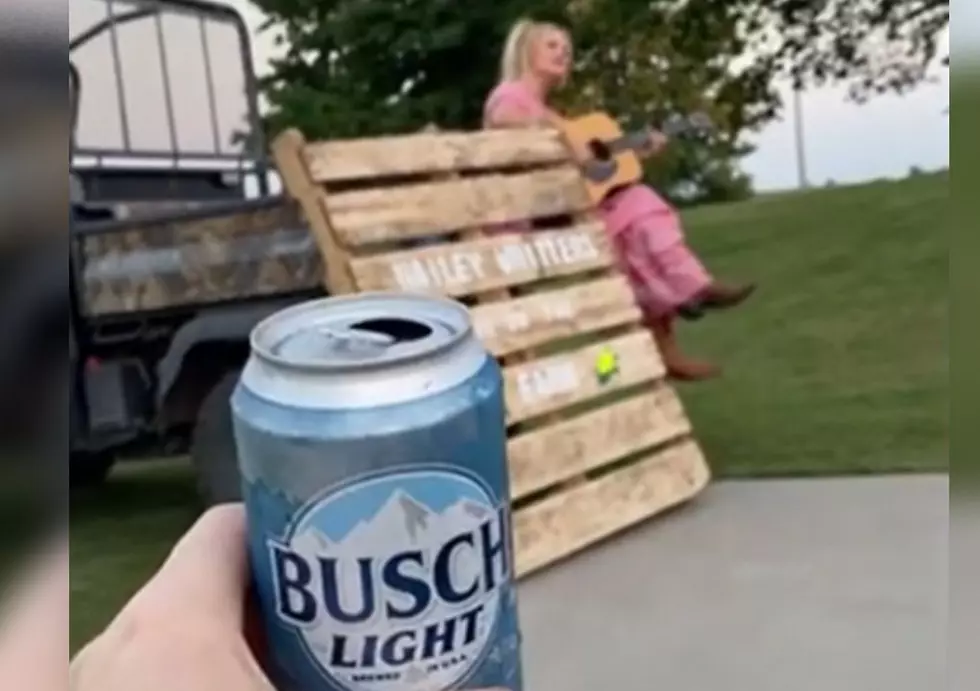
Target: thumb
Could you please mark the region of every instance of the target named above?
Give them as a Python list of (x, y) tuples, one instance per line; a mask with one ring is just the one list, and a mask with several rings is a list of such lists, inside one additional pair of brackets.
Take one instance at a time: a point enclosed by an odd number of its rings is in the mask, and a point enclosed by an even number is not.
[(131, 602), (126, 609), (151, 610), (154, 614), (177, 617), (205, 618), (211, 623), (240, 633), (243, 625), (245, 600), (248, 581), (245, 514), (242, 504), (230, 504), (214, 508), (205, 513), (177, 544), (160, 570)]

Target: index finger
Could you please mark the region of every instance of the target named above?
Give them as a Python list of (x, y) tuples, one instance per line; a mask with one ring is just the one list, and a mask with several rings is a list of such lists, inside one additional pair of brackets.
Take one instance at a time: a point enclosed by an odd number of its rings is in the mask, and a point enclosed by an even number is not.
[(177, 544), (162, 567), (131, 602), (128, 608), (161, 611), (169, 615), (202, 616), (228, 630), (240, 631), (243, 625), (245, 597), (248, 581), (245, 514), (242, 504), (228, 504), (211, 509), (202, 516)]

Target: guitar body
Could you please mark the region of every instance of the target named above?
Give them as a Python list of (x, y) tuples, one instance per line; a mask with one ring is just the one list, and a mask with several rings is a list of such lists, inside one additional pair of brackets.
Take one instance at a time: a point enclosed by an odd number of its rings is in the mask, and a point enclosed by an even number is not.
[[(598, 204), (617, 188), (640, 182), (643, 176), (643, 168), (637, 152), (645, 151), (650, 143), (650, 133), (647, 129), (625, 134), (615, 119), (603, 112), (595, 112), (565, 121), (561, 127), (567, 144), (581, 165), (588, 192), (593, 202)], [(674, 116), (667, 119), (660, 127), (660, 131), (668, 137), (691, 135), (698, 136), (706, 134), (711, 128), (711, 121), (704, 113), (697, 113), (689, 117)]]
[(579, 161), (583, 162), (583, 171), (589, 195), (595, 203), (599, 203), (612, 191), (618, 187), (635, 183), (642, 179), (643, 173), (641, 162), (633, 149), (626, 147), (616, 147), (616, 143), (628, 138), (616, 120), (603, 112), (596, 112), (564, 121), (562, 129), (567, 144)]

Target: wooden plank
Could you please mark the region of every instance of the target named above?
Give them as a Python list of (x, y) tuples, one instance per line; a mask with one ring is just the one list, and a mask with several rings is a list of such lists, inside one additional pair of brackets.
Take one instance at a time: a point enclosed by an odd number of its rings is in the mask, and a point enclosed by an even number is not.
[(508, 445), (511, 497), (515, 500), (648, 448), (662, 444), (690, 432), (691, 427), (678, 396), (671, 388), (665, 386), (548, 427), (512, 438)]
[(349, 247), (449, 234), (466, 228), (568, 214), (587, 208), (591, 205), (577, 167), (563, 166), (558, 168), (511, 174), (493, 174), (392, 187), (384, 187), (331, 194), (325, 202), (331, 225), (344, 245)]
[(392, 137), (311, 143), (304, 151), (304, 158), (314, 180), (321, 183), (361, 180), (389, 176), (442, 173), (568, 161), (568, 152), (558, 131), (553, 129), (515, 129), (504, 131), (421, 133)]
[(448, 244), (352, 259), (349, 264), (359, 290), (399, 290), (409, 292), (462, 296), (526, 283), (541, 279), (568, 275), (612, 265), (613, 260), (607, 234), (601, 222), (593, 222), (554, 231), (544, 231), (526, 235), (510, 234), (468, 242)]
[(329, 292), (335, 294), (354, 292), (355, 288), (349, 267), (347, 253), (340, 247), (328, 216), (324, 211), (324, 190), (312, 181), (309, 170), (302, 157), (306, 141), (297, 129), (289, 129), (277, 136), (272, 145), (272, 149), (277, 168), (287, 191), (300, 205), (319, 248), (325, 270), (324, 281)]
[(514, 517), (514, 527), (517, 575), (523, 576), (575, 553), (582, 549), (667, 509), (691, 499), (707, 486), (710, 479), (710, 471), (695, 441), (688, 442), (653, 453), (650, 457), (597, 479), (519, 510)]
[[(564, 408), (627, 387), (662, 378), (666, 372), (656, 346), (649, 334), (644, 331), (637, 331), (620, 337), (597, 343), (572, 351), (509, 367), (504, 370), (505, 399), (508, 423), (515, 423)], [(604, 382), (596, 373), (596, 361), (605, 350), (614, 353), (618, 360), (618, 371)]]
[(540, 293), (507, 301), (480, 305), (471, 310), (475, 331), (489, 351), (498, 357), (503, 357), (524, 349), (531, 348), (559, 339), (639, 321), (642, 315), (635, 303), (633, 293), (625, 276), (617, 276), (590, 281), (567, 288)]

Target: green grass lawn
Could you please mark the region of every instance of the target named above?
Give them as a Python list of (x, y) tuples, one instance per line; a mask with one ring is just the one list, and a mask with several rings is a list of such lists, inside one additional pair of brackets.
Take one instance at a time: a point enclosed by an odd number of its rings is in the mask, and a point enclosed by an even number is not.
[(119, 466), (105, 486), (75, 494), (72, 498), (70, 524), (70, 578), (71, 598), (70, 640), (73, 651), (102, 628), (120, 607), (157, 568), (178, 536), (192, 523), (198, 512), (193, 479), (188, 463), (181, 460)]
[[(718, 276), (759, 281), (761, 291), (744, 308), (682, 327), (682, 339), (690, 352), (716, 359), (726, 367), (726, 376), (719, 381), (682, 387), (682, 393), (705, 451), (718, 476), (789, 475), (945, 470), (947, 464), (949, 359), (947, 345), (948, 223), (949, 177), (946, 173), (900, 182), (762, 197), (742, 204), (700, 209), (687, 214), (689, 238)], [(186, 462), (120, 468), (105, 487), (72, 498), (71, 640), (73, 649), (97, 631), (154, 569), (196, 514), (192, 479)]]
[(687, 215), (689, 239), (718, 276), (758, 280), (761, 291), (741, 309), (684, 327), (682, 339), (690, 352), (712, 357), (726, 366), (726, 377), (716, 383), (687, 386), (681, 389), (697, 433), (717, 474), (730, 476), (934, 470), (947, 468), (949, 358), (948, 354), (949, 176), (943, 173), (900, 182), (763, 197), (745, 204), (699, 209)]

